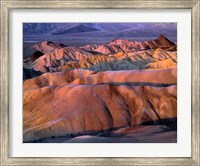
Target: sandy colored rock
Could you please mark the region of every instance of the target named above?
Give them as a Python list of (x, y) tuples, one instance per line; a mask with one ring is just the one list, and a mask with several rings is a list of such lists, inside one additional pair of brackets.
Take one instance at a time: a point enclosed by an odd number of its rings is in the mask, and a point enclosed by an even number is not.
[[(62, 86), (59, 84), (54, 84), (54, 86), (48, 85), (35, 88), (28, 88), (24, 92), (24, 116), (23, 114), (24, 141), (30, 141), (57, 136), (62, 136), (71, 133), (76, 133), (90, 131), (100, 131), (115, 128), (136, 125), (148, 122), (156, 124), (166, 120), (175, 118), (177, 113), (176, 106), (177, 99), (176, 98), (176, 85), (167, 86), (163, 86), (163, 82), (156, 82), (160, 85), (151, 85), (140, 86), (130, 85), (121, 81), (119, 85), (102, 84), (92, 85), (84, 84), (86, 85), (81, 85), (67, 84)], [(113, 77), (109, 76), (108, 78), (116, 79), (113, 71)], [(170, 73), (171, 72), (166, 72), (166, 78)], [(157, 71), (155, 71), (158, 78), (159, 78)], [(55, 78), (58, 82), (58, 77)], [(25, 80), (25, 87), (27, 82)], [(149, 72), (153, 74), (153, 71)]]

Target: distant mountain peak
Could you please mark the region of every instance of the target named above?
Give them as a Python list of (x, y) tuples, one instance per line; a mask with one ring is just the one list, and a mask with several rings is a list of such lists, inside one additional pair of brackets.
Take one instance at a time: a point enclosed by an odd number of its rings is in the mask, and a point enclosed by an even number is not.
[(158, 39), (165, 40), (169, 40), (162, 34), (160, 34), (158, 38)]
[(66, 47), (66, 45), (62, 43), (55, 43), (51, 41), (44, 41), (40, 43), (41, 45), (53, 47)]
[(166, 46), (170, 47), (168, 46), (174, 46), (175, 44), (164, 36), (165, 35), (160, 34), (158, 38), (154, 40), (156, 42), (161, 45)]
[(64, 29), (63, 31), (58, 31), (51, 34), (53, 35), (57, 35), (66, 34), (70, 34), (83, 33), (87, 32), (100, 31), (100, 29), (95, 28), (97, 27), (86, 25), (88, 24), (81, 24), (76, 26), (75, 26), (68, 29)]
[(160, 33), (159, 38), (167, 38), (162, 34), (161, 35)]
[(42, 42), (41, 43), (41, 44), (48, 45), (54, 45), (56, 44), (51, 41), (44, 41)]
[(123, 40), (119, 38), (115, 38), (111, 41), (113, 42), (119, 40)]

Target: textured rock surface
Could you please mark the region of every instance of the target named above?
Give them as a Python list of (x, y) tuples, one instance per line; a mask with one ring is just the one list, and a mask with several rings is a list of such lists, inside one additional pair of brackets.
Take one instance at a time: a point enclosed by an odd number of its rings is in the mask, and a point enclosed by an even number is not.
[(176, 52), (176, 44), (170, 41), (166, 38), (160, 34), (160, 37), (154, 40), (143, 42), (131, 42), (127, 40), (115, 39), (111, 42), (107, 44), (103, 45), (89, 45), (81, 47), (64, 46), (63, 44), (57, 44), (50, 42), (44, 42), (40, 43), (28, 48), (24, 52), (24, 68), (42, 72), (53, 72), (64, 71), (78, 68), (89, 69), (95, 71), (120, 70), (162, 69), (168, 68), (172, 68), (176, 66), (176, 61), (177, 57)]
[[(26, 84), (31, 84), (27, 81), (33, 81), (35, 78), (24, 82), (25, 91), (24, 92), (24, 141), (31, 141), (39, 139), (48, 138), (54, 136), (63, 136), (67, 134), (91, 131), (100, 131), (115, 128), (141, 124), (149, 121), (155, 124), (160, 123), (163, 121), (172, 119), (176, 117), (176, 85), (164, 85), (158, 79), (155, 85), (146, 83), (145, 86), (139, 84), (135, 86), (122, 81), (117, 85), (113, 85), (108, 83), (92, 85), (88, 84), (82, 85), (69, 84), (63, 85), (62, 83), (44, 84), (48, 82), (45, 77), (40, 76), (40, 85), (37, 84), (37, 88), (29, 87), (27, 88)], [(51, 77), (51, 81), (53, 82), (55, 78), (57, 82), (62, 77)], [(155, 72), (159, 79), (159, 73), (156, 71), (151, 71), (150, 74)], [(166, 72), (166, 78), (172, 73), (170, 72)], [(143, 78), (144, 83), (149, 81), (147, 81)], [(111, 72), (114, 76), (115, 72)], [(34, 80), (32, 84), (36, 83)]]
[(127, 40), (116, 39), (104, 45), (89, 45), (81, 47), (74, 47), (57, 44), (50, 42), (43, 42), (28, 48), (24, 52), (23, 112), (23, 142), (87, 142), (176, 142), (177, 96), (177, 58), (176, 45), (162, 35), (154, 40), (143, 42), (131, 42)]

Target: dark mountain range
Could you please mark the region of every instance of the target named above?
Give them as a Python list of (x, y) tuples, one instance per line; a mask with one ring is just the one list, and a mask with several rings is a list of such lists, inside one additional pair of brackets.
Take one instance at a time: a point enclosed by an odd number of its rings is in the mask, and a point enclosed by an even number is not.
[(125, 38), (129, 40), (137, 40), (142, 41), (149, 38), (149, 40), (156, 38), (160, 34), (162, 34), (168, 38), (172, 41), (176, 43), (177, 27), (176, 23), (24, 23), (23, 26), (24, 37), (23, 35), (24, 42), (38, 42), (46, 40), (49, 41), (58, 42), (56, 41), (62, 42), (67, 45), (72, 45), (79, 46), (89, 44), (100, 44), (108, 42), (113, 38), (119, 37), (119, 38), (123, 39)]
[(52, 35), (67, 34), (81, 33), (88, 32), (98, 31), (101, 29), (94, 28), (84, 24), (80, 25), (70, 28), (66, 30), (55, 32), (51, 33)]

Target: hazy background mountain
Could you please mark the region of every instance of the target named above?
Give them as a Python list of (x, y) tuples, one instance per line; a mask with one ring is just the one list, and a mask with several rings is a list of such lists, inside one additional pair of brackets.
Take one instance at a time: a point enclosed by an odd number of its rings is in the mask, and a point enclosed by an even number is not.
[(46, 41), (61, 42), (67, 45), (83, 46), (89, 44), (102, 44), (110, 41), (115, 38), (127, 39), (131, 41), (135, 40), (142, 41), (153, 39), (162, 34), (175, 43), (177, 39), (177, 23), (23, 23), (23, 34), (24, 46), (31, 43), (31, 44), (46, 40)]

